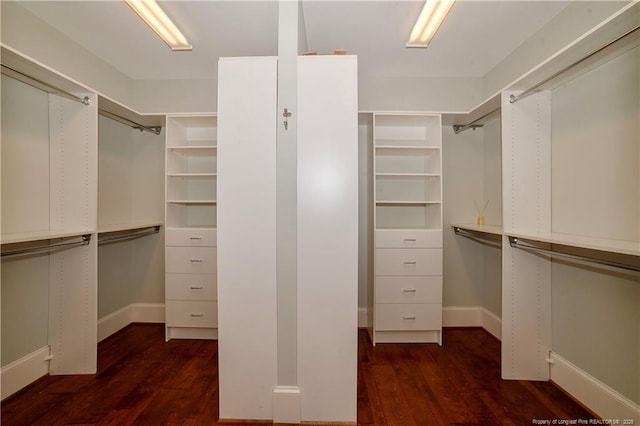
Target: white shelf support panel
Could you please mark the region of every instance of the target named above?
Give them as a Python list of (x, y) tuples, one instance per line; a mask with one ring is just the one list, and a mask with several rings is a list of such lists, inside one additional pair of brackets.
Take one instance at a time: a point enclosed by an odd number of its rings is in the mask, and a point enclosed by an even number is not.
[[(551, 228), (551, 105), (549, 92), (542, 92), (528, 97), (515, 104), (509, 102), (510, 92), (504, 92), (502, 97), (503, 207), (504, 233), (527, 229), (538, 232), (549, 232)], [(506, 379), (549, 380), (549, 367), (545, 360), (551, 348), (551, 262), (549, 257), (512, 248), (507, 237), (503, 236), (502, 263), (503, 267), (502, 276), (502, 377)]]

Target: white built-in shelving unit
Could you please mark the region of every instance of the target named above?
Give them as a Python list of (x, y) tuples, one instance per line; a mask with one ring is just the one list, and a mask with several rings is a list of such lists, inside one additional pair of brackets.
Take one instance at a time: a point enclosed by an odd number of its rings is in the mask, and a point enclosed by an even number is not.
[(441, 118), (436, 114), (398, 113), (374, 113), (373, 118), (373, 151), (375, 247), (375, 272), (373, 297), (368, 308), (373, 312), (373, 320), (369, 330), (373, 343), (394, 342), (442, 342), (442, 189)]
[(166, 329), (166, 338), (217, 338), (217, 236), (216, 231), (217, 213), (217, 118), (212, 115), (197, 116), (169, 116), (167, 121), (166, 168), (166, 237), (165, 259), (166, 285), (165, 289)]

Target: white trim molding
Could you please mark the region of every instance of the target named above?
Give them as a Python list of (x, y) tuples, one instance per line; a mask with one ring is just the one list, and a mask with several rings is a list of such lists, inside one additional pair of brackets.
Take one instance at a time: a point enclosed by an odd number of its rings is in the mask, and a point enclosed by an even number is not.
[(0, 399), (4, 399), (28, 385), (40, 378), (47, 375), (49, 371), (50, 350), (50, 346), (45, 346), (5, 366), (0, 369)]
[(482, 306), (470, 307), (464, 307), (451, 306), (443, 308), (443, 327), (481, 327), (498, 339), (501, 340), (502, 321), (500, 317)]
[(358, 310), (358, 328), (365, 328), (369, 327), (368, 312), (368, 308), (364, 307), (359, 307)]
[(297, 424), (301, 423), (301, 394), (300, 389), (296, 386), (276, 386), (273, 391), (273, 424)]
[(603, 383), (586, 372), (554, 352), (550, 352), (549, 358), (550, 366), (550, 377), (551, 381), (578, 400), (603, 419), (617, 419), (622, 424), (623, 420), (630, 420), (629, 424), (640, 424), (640, 406)]
[(164, 323), (165, 309), (164, 304), (136, 303), (124, 307), (98, 320), (98, 341), (101, 341), (132, 323)]

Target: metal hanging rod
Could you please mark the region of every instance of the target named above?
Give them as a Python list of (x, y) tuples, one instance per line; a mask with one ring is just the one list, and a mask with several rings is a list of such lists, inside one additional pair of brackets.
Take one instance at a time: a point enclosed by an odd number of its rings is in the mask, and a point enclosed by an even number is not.
[(512, 94), (509, 98), (509, 103), (514, 103), (534, 93), (537, 89), (576, 66), (586, 61), (606, 49), (623, 39), (639, 31), (640, 25), (637, 26), (621, 35), (598, 49), (579, 60), (569, 65), (547, 78), (530, 88), (517, 95)]
[(52, 89), (52, 93), (55, 93), (72, 100), (76, 101), (85, 105), (90, 105), (90, 99), (88, 96), (80, 97), (52, 85), (36, 78), (23, 73), (2, 63), (1, 66), (1, 72), (2, 74), (20, 81), (33, 87), (42, 90), (42, 86)]
[(540, 252), (553, 255), (557, 255), (575, 260), (586, 261), (593, 263), (628, 270), (636, 272), (640, 272), (640, 266), (637, 266), (626, 264), (605, 260), (592, 257), (577, 255), (556, 251), (535, 246), (524, 244), (516, 237), (509, 236), (510, 247), (526, 250)]
[(502, 237), (498, 235), (490, 234), (482, 232), (470, 232), (459, 227), (454, 227), (454, 233), (456, 234), (475, 241), (481, 243), (488, 243), (497, 244), (501, 246), (502, 241)]
[(145, 126), (136, 122), (116, 114), (100, 108), (98, 110), (99, 114), (117, 121), (121, 123), (129, 126), (137, 130), (150, 132), (156, 135), (160, 135), (162, 126)]
[(155, 234), (159, 233), (160, 228), (159, 224), (154, 226), (135, 230), (119, 232), (117, 235), (105, 236), (99, 236), (98, 241), (98, 245), (108, 244), (112, 243), (121, 242), (132, 240), (146, 236)]
[(91, 234), (86, 234), (79, 237), (82, 239), (79, 241), (70, 241), (44, 245), (40, 245), (36, 246), (4, 251), (1, 252), (1, 257), (5, 258), (5, 257), (22, 255), (33, 254), (49, 253), (56, 250), (64, 248), (70, 248), (76, 246), (80, 246), (89, 245), (91, 238)]
[(474, 129), (483, 127), (483, 124), (475, 124), (487, 118), (501, 109), (501, 107), (498, 107), (478, 118), (470, 123), (462, 125), (453, 125), (453, 130), (455, 134), (458, 134), (469, 129)]

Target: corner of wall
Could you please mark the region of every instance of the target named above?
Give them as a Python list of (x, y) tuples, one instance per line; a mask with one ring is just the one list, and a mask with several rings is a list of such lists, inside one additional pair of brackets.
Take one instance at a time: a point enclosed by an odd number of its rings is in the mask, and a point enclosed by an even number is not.
[(499, 91), (554, 54), (607, 18), (629, 4), (625, 1), (599, 1), (573, 1), (555, 17), (486, 74), (483, 79), (483, 91), (484, 97), (488, 97)]

